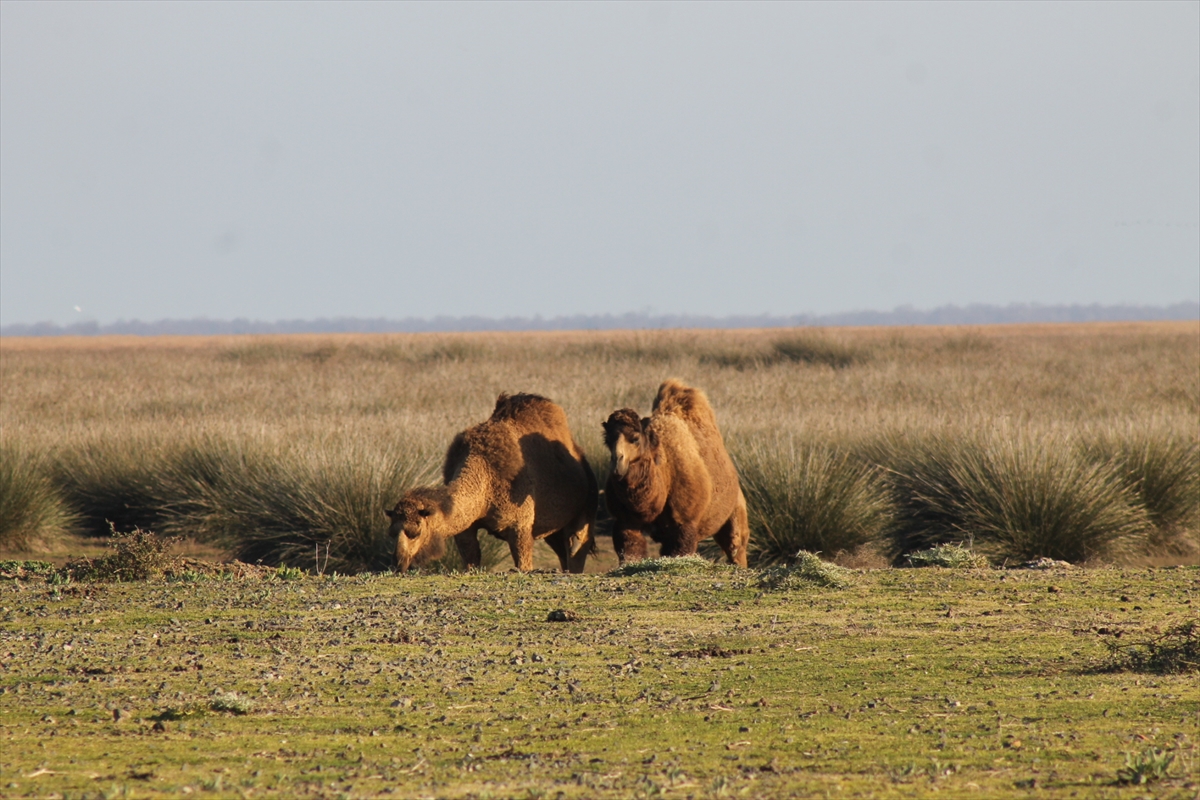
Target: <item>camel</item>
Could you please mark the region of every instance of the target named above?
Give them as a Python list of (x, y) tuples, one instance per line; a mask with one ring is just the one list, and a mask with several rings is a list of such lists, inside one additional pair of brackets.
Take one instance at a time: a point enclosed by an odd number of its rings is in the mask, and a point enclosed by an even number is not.
[(612, 456), (612, 469), (605, 491), (607, 506), (614, 519), (613, 544), (621, 563), (646, 557), (646, 534), (661, 544), (662, 556), (679, 556), (695, 554), (699, 541), (712, 535), (731, 563), (746, 567), (749, 530), (746, 503), (735, 468), (725, 448), (712, 408), (703, 392), (670, 378), (659, 387), (650, 418), (641, 418), (634, 409), (618, 409), (603, 423), (606, 443)]
[(446, 538), (452, 536), (467, 568), (478, 568), (482, 562), (478, 534), (480, 528), (507, 542), (516, 568), (524, 573), (533, 569), (533, 540), (544, 538), (558, 556), (563, 571), (580, 573), (594, 545), (592, 536), (598, 498), (597, 481), (583, 453), (573, 439), (563, 409), (543, 396), (524, 394), (500, 395), (490, 419), (458, 434), (450, 445), (443, 466), (443, 485), (411, 489), (386, 514), (391, 520), (389, 535), (396, 539), (395, 562), (401, 572), (443, 554)]

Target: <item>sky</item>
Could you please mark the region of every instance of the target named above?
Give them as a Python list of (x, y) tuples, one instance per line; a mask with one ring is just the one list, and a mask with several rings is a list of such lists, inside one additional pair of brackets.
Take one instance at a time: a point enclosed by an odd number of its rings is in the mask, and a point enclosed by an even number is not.
[(0, 2), (0, 323), (181, 319), (573, 315), (636, 312), (713, 315), (828, 313), (974, 303), (1166, 304), (1200, 299), (1200, 3), (350, 3), (48, 3)]

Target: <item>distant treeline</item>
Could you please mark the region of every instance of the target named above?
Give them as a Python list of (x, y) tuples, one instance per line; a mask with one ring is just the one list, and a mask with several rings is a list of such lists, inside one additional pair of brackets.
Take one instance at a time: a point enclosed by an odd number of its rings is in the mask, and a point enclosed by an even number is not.
[(722, 329), (820, 326), (975, 325), (1014, 323), (1187, 320), (1200, 319), (1200, 302), (1183, 302), (1165, 306), (1123, 305), (1050, 305), (1032, 304), (943, 306), (927, 311), (904, 305), (891, 311), (859, 311), (824, 315), (804, 314), (788, 316), (754, 315), (727, 316), (677, 315), (636, 312), (621, 314), (518, 317), (495, 318), (479, 316), (390, 319), (326, 318), (311, 320), (254, 321), (240, 318), (231, 321), (202, 319), (143, 322), (137, 320), (100, 324), (94, 321), (60, 325), (48, 322), (0, 325), (0, 336), (117, 335), (211, 335), (240, 334), (432, 332), (718, 328)]

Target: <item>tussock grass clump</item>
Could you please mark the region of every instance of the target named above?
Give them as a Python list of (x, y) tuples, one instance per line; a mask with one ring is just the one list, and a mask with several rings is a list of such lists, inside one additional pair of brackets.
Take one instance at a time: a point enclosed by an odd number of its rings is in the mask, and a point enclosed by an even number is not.
[(973, 568), (985, 568), (990, 566), (988, 559), (967, 547), (957, 544), (947, 544), (921, 551), (906, 554), (905, 558), (909, 564), (914, 567)]
[(419, 452), (403, 448), (388, 454), (357, 447), (335, 451), (328, 447), (302, 451), (291, 448), (243, 450), (217, 448), (194, 454), (183, 462), (172, 482), (178, 488), (188, 480), (190, 484), (172, 507), (168, 529), (227, 547), (242, 561), (277, 566), (283, 564), (310, 570), (349, 573), (389, 568), (393, 557), (384, 508), (394, 503), (403, 492), (431, 473), (433, 464)]
[(1146, 509), (1156, 529), (1151, 538), (1151, 546), (1168, 546), (1186, 528), (1200, 524), (1200, 442), (1173, 431), (1140, 431), (1128, 432), (1107, 431), (1083, 444), (1084, 454), (1092, 461), (1111, 464), (1122, 477), (1131, 491)]
[(1079, 563), (1143, 549), (1152, 526), (1146, 510), (1131, 495), (1124, 480), (1110, 465), (1083, 460), (1062, 437), (989, 436), (975, 437), (939, 433), (891, 440), (877, 456), (888, 468), (888, 481), (899, 510), (893, 534), (893, 555), (897, 563), (907, 554), (971, 537), (977, 550), (995, 562), (1006, 560), (1025, 561), (1045, 557)]
[(871, 352), (867, 346), (840, 341), (821, 334), (805, 333), (776, 340), (772, 345), (772, 361), (787, 361), (826, 366), (836, 369), (843, 369), (869, 360)]
[(97, 439), (67, 448), (58, 454), (52, 466), (52, 480), (60, 489), (67, 503), (79, 516), (82, 531), (93, 536), (105, 536), (114, 531), (127, 531), (137, 528), (162, 530), (164, 521), (164, 511), (174, 498), (169, 493), (166, 478), (169, 465), (180, 457), (178, 447), (159, 439), (141, 436), (129, 436), (120, 439), (112, 438)]
[(82, 512), (88, 530), (96, 531), (101, 524), (111, 531), (152, 528), (170, 536), (192, 538), (226, 548), (242, 561), (272, 566), (287, 565), (313, 571), (356, 572), (389, 568), (393, 548), (386, 534), (389, 522), (383, 512), (408, 488), (432, 476), (432, 460), (418, 448), (398, 446), (388, 452), (363, 446), (321, 442), (305, 447), (282, 445), (254, 439), (238, 441), (221, 437), (204, 437), (170, 445), (150, 440), (124, 442), (124, 447), (108, 443), (91, 443), (63, 455), (57, 466), (58, 479), (64, 484), (66, 494)]
[(59, 572), (59, 578), (74, 581), (121, 582), (147, 580), (159, 577), (172, 565), (173, 560), (168, 551), (173, 539), (161, 537), (150, 531), (136, 528), (132, 531), (123, 533), (114, 530), (110, 543), (114, 551), (111, 555), (95, 559), (87, 558), (74, 560), (66, 564)]
[(790, 562), (799, 550), (827, 553), (853, 552), (862, 546), (883, 539), (895, 521), (893, 507), (874, 467), (846, 453), (824, 446), (800, 446), (794, 441), (777, 443), (760, 440), (738, 453), (737, 460), (742, 488), (747, 500), (751, 529), (748, 558), (752, 567)]
[(1104, 643), (1111, 655), (1104, 671), (1119, 672), (1123, 671), (1162, 674), (1176, 674), (1200, 672), (1200, 622), (1193, 620), (1167, 629), (1162, 633), (1145, 640), (1129, 642), (1122, 642), (1115, 638), (1106, 639)]
[(49, 477), (48, 465), (43, 457), (6, 447), (0, 451), (0, 551), (28, 551), (45, 549), (77, 525), (76, 517), (65, 504), (61, 493)]
[(763, 588), (773, 590), (783, 590), (808, 588), (814, 585), (830, 588), (845, 588), (849, 586), (851, 571), (824, 561), (816, 554), (801, 550), (793, 558), (790, 564), (777, 564), (764, 570), (759, 580), (759, 585)]
[(724, 569), (720, 566), (698, 555), (688, 555), (690, 556), (649, 558), (631, 562), (612, 570), (609, 574), (620, 577), (625, 577), (654, 574), (684, 575), (706, 573)]

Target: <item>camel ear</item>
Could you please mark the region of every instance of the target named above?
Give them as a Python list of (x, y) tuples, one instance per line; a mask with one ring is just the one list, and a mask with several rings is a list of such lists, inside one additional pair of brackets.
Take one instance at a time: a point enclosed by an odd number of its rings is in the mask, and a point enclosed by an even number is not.
[(651, 449), (658, 449), (659, 439), (656, 431), (647, 424), (650, 421), (649, 420), (644, 420), (643, 429), (647, 443)]
[(395, 519), (397, 517), (397, 513), (395, 510), (385, 507), (384, 511), (385, 515), (391, 519)]

